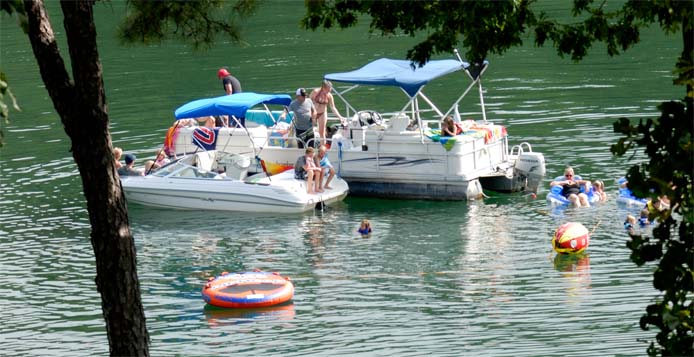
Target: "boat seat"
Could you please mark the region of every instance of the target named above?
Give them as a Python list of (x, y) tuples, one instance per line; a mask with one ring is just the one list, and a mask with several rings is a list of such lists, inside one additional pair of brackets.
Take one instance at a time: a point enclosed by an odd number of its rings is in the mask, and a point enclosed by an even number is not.
[(387, 132), (399, 133), (406, 130), (410, 122), (410, 119), (408, 115), (404, 113), (399, 113), (390, 118), (388, 127)]
[(201, 152), (196, 154), (196, 158), (195, 163), (199, 170), (206, 171), (211, 171), (212, 169), (212, 158), (209, 156), (213, 153), (205, 152)]

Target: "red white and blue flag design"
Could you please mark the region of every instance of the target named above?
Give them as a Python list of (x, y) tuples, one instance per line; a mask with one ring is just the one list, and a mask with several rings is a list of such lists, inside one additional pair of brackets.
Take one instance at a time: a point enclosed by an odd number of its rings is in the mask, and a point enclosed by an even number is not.
[(195, 129), (192, 136), (192, 140), (194, 144), (201, 148), (205, 150), (216, 150), (216, 144), (219, 128), (213, 128), (201, 127)]

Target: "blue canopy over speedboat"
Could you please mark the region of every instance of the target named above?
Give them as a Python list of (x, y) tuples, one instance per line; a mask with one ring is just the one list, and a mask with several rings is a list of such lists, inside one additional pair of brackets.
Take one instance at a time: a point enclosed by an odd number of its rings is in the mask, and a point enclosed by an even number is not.
[(326, 74), (324, 78), (332, 81), (359, 84), (389, 86), (396, 86), (402, 88), (411, 97), (415, 95), (419, 90), (423, 86), (432, 80), (445, 75), (464, 69), (468, 69), (471, 65), (467, 62), (455, 60), (433, 60), (428, 62), (422, 67), (417, 67), (413, 68), (411, 61), (403, 60), (395, 60), (386, 58), (382, 58), (369, 63), (355, 71)]
[(176, 119), (186, 119), (220, 115), (232, 115), (238, 118), (244, 117), (247, 110), (259, 104), (266, 104), (289, 105), (291, 101), (291, 96), (284, 94), (262, 94), (250, 92), (244, 92), (236, 94), (220, 96), (212, 98), (200, 99), (187, 103), (176, 109), (174, 114)]

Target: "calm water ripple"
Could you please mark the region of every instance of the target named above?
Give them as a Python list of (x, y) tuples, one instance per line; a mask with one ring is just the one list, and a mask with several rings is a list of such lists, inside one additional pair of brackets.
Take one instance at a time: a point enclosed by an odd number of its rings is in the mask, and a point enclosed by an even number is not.
[[(130, 205), (130, 217), (138, 254), (138, 269), (153, 355), (422, 356), (492, 355), (497, 356), (549, 356), (642, 355), (653, 332), (639, 330), (638, 319), (656, 295), (651, 283), (652, 266), (637, 267), (630, 261), (622, 222), (628, 211), (612, 201), (588, 210), (549, 208), (544, 199), (546, 186), (537, 196), (488, 194), (492, 197), (470, 203), (378, 200), (351, 197), (327, 211), (295, 216), (165, 211)], [(7, 145), (0, 150), (0, 266), (0, 307), (4, 312), (0, 333), (3, 355), (103, 355), (108, 353), (100, 300), (95, 284), (95, 264), (89, 236), (90, 228), (79, 175), (70, 152), (70, 143), (43, 88), (27, 40), (11, 21), (2, 21), (2, 62), (24, 112), (14, 114), (6, 133)], [(351, 69), (377, 57), (400, 58), (416, 40), (406, 37), (382, 39), (366, 35), (367, 26), (345, 31), (307, 33), (296, 29), (302, 8), (290, 2), (278, 2), (248, 22), (247, 48), (221, 45), (202, 54), (174, 43), (123, 50), (111, 36), (124, 4), (116, 2), (97, 10), (113, 143), (138, 156), (139, 163), (153, 156), (173, 118), (173, 108), (192, 99), (221, 94), (215, 70), (229, 64), (247, 91), (291, 93), (298, 87), (318, 86), (322, 74)], [(648, 32), (629, 56), (614, 59), (593, 52), (581, 65), (557, 58), (552, 49), (520, 48), (493, 59), (484, 84), (489, 120), (508, 127), (512, 146), (526, 140), (547, 157), (548, 181), (569, 164), (589, 179), (602, 179), (613, 198), (617, 190), (615, 181), (629, 165), (643, 159), (641, 153), (630, 159), (613, 159), (608, 147), (618, 139), (611, 129), (616, 117), (645, 118), (656, 116), (658, 103), (682, 94), (672, 89), (670, 68), (679, 51), (676, 40)], [(226, 271), (254, 270), (277, 271), (292, 278), (297, 292), (289, 305), (249, 310), (225, 310), (205, 306), (200, 293), (206, 279)], [(589, 249), (579, 256), (556, 255), (549, 244), (555, 228), (567, 221), (580, 222), (594, 232)], [(386, 111), (401, 106), (401, 92), (375, 89), (359, 98), (369, 108)], [(457, 78), (429, 84), (430, 97), (447, 105), (457, 98)], [(375, 233), (368, 239), (355, 234), (362, 218), (371, 219)], [(463, 101), (460, 110), (464, 117), (479, 117), (479, 102)], [(295, 50), (302, 46), (320, 47), (322, 56)], [(49, 3), (52, 17), (59, 22), (57, 4)]]

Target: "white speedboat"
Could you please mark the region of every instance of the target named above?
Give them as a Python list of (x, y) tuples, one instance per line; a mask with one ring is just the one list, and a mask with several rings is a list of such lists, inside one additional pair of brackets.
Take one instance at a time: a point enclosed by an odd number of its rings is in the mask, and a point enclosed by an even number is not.
[(179, 159), (146, 176), (127, 176), (120, 178), (128, 202), (164, 208), (196, 210), (210, 210), (281, 213), (295, 213), (309, 211), (321, 204), (329, 204), (343, 200), (348, 192), (348, 184), (337, 176), (331, 182), (332, 188), (321, 193), (307, 194), (306, 181), (294, 178), (294, 170), (289, 170), (276, 175), (269, 176), (263, 173), (247, 176), (248, 169), (251, 164), (251, 159), (243, 156), (215, 151), (202, 151)]
[[(302, 212), (310, 210), (319, 205), (342, 201), (349, 191), (347, 183), (336, 175), (331, 182), (331, 189), (311, 194), (307, 193), (306, 181), (294, 178), (293, 168), (274, 175), (266, 170), (253, 134), (243, 127), (232, 129), (237, 146), (229, 145), (229, 139), (223, 146), (231, 151), (214, 150), (219, 138), (219, 128), (195, 127), (190, 138), (196, 145), (196, 150), (144, 177), (132, 176), (121, 177), (121, 181), (127, 201), (152, 206), (178, 209), (286, 213)], [(250, 107), (262, 104), (269, 113), (268, 105), (288, 105), (291, 100), (288, 95), (245, 93), (236, 94), (192, 101), (177, 109), (175, 115), (177, 119), (207, 119), (216, 116), (227, 116), (238, 125)], [(165, 145), (166, 150), (171, 154), (170, 146)], [(297, 153), (295, 160), (304, 153)], [(178, 133), (174, 129), (170, 134)]]
[[(326, 74), (324, 79), (352, 85), (339, 90), (333, 87), (334, 96), (345, 104), (347, 117), (352, 119), (348, 126), (341, 126), (328, 142), (330, 146), (329, 156), (339, 175), (349, 183), (351, 194), (381, 197), (444, 200), (460, 200), (483, 197), (483, 188), (502, 192), (529, 191), (536, 192), (545, 174), (545, 162), (542, 153), (533, 152), (529, 143), (521, 143), (510, 148), (506, 128), (487, 121), (481, 79), (488, 66), (487, 62), (474, 67), (460, 59), (429, 61), (425, 66), (413, 69), (409, 61), (393, 60), (383, 58), (372, 62), (359, 69), (349, 72)], [(245, 112), (248, 136), (240, 135), (246, 128), (216, 128), (216, 149), (237, 154), (251, 153), (257, 148), (270, 171), (280, 171), (291, 166), (303, 150), (296, 147), (297, 138), (285, 134), (286, 123), (274, 123), (280, 111)], [(408, 99), (405, 105), (391, 113), (358, 111), (345, 97), (364, 85), (368, 89), (374, 86), (388, 86), (400, 88)], [(467, 87), (461, 86), (462, 94), (447, 110), (442, 111), (423, 93), (423, 89), (431, 80), (460, 70), (464, 71), (471, 82)], [(191, 152), (197, 149), (194, 137), (197, 128), (179, 128), (170, 132), (168, 139), (171, 150), (177, 153)], [(476, 87), (479, 98), (482, 120), (459, 120), (458, 103)], [(462, 130), (461, 134), (454, 137), (440, 137), (440, 122), (448, 115), (454, 116)], [(253, 127), (253, 121), (265, 124)], [(181, 118), (178, 108), (176, 117)]]

